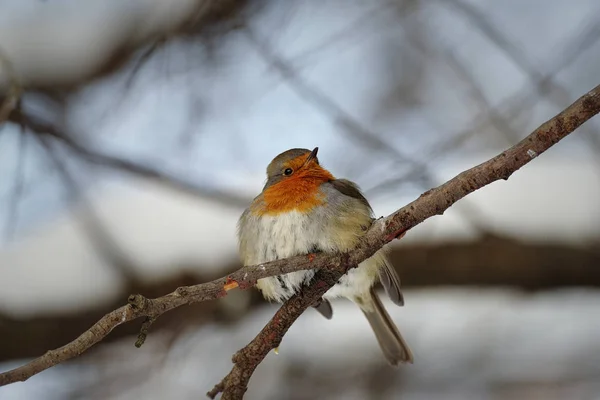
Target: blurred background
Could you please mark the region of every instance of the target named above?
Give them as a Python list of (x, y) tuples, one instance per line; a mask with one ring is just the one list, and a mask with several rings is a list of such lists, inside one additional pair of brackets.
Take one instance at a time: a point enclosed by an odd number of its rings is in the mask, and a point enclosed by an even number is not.
[[(320, 162), (338, 176), (353, 180), (362, 187), (379, 217), (386, 215), (462, 171), (509, 147), (600, 82), (600, 3), (595, 0), (496, 1), (492, 0), (320, 0), (277, 1), (191, 0), (0, 0), (0, 371), (10, 369), (74, 339), (102, 315), (125, 302), (130, 292), (159, 297), (180, 286), (208, 281), (238, 268), (235, 232), (237, 217), (263, 186), (265, 167), (275, 155), (292, 147), (319, 148)], [(406, 305), (401, 308), (385, 303), (415, 353), (415, 365), (389, 369), (361, 312), (346, 301), (336, 301), (331, 322), (309, 309), (288, 332), (277, 355), (271, 353), (252, 378), (247, 399), (600, 399), (600, 119), (594, 119), (513, 176), (470, 195), (442, 215), (424, 222), (391, 247), (391, 257), (404, 282)], [(277, 310), (253, 290), (232, 292), (224, 299), (178, 309), (159, 318), (141, 350), (133, 346), (141, 321), (116, 328), (107, 339), (80, 357), (20, 383), (0, 388), (0, 399), (199, 399), (231, 369), (231, 355), (249, 341)]]

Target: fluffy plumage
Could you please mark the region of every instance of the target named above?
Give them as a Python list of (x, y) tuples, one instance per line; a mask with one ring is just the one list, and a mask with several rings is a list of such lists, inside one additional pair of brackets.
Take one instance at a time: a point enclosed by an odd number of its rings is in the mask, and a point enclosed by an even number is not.
[[(319, 252), (344, 252), (352, 249), (373, 221), (372, 208), (354, 183), (341, 179), (335, 179), (331, 173), (320, 166), (316, 154), (317, 150), (293, 149), (278, 155), (267, 168), (267, 182), (263, 191), (244, 212), (239, 221), (239, 249), (243, 265), (253, 265), (298, 255)], [(397, 276), (381, 250), (346, 274), (324, 294), (325, 302), (315, 306), (325, 317), (331, 317), (331, 308), (326, 300), (344, 296), (358, 304), (367, 317), (389, 362), (395, 366), (400, 362), (412, 362), (412, 354), (372, 289), (380, 275), (390, 297), (396, 304), (403, 304)], [(289, 298), (314, 277), (314, 270), (294, 272), (277, 277), (261, 278), (256, 285), (267, 299), (282, 302)]]

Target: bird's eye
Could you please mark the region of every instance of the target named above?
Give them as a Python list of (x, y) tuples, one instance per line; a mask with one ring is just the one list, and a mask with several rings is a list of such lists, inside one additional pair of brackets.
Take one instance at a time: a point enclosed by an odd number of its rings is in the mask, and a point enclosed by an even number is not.
[(292, 174), (293, 172), (294, 171), (290, 168), (288, 168), (284, 170), (284, 175), (288, 176)]

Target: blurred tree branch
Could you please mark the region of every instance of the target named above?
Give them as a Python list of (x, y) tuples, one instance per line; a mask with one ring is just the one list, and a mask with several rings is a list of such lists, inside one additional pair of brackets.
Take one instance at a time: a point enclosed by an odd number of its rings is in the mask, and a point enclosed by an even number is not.
[(12, 190), (12, 194), (9, 205), (10, 209), (9, 210), (8, 217), (5, 228), (5, 235), (7, 239), (13, 234), (16, 224), (18, 213), (19, 204), (22, 196), (25, 177), (25, 156), (27, 144), (27, 135), (22, 129), (19, 136), (18, 151), (19, 155), (17, 163), (14, 184)]
[[(179, 288), (172, 293), (155, 299), (149, 299), (141, 295), (131, 295), (128, 304), (107, 314), (71, 343), (52, 351), (18, 368), (0, 374), (0, 386), (27, 379), (44, 370), (79, 355), (104, 338), (117, 326), (141, 317), (146, 317), (143, 327), (146, 331), (152, 322), (162, 314), (180, 306), (219, 298), (226, 295), (229, 289), (251, 287), (257, 279), (305, 269), (318, 269), (314, 282), (284, 304), (266, 326), (247, 346), (233, 356), (234, 368), (208, 395), (214, 398), (219, 392), (223, 392), (223, 399), (241, 399), (246, 391), (248, 383), (255, 369), (271, 350), (278, 347), (285, 333), (302, 312), (319, 298), (349, 269), (354, 267), (391, 241), (416, 225), (433, 216), (440, 215), (453, 204), (467, 195), (495, 181), (509, 178), (513, 173), (558, 142), (600, 111), (600, 86), (597, 86), (559, 114), (542, 125), (519, 143), (495, 157), (458, 175), (446, 183), (424, 193), (416, 200), (387, 217), (376, 220), (355, 249), (347, 253), (306, 255), (243, 268), (226, 277), (202, 284)], [(145, 336), (145, 331), (140, 334), (137, 344), (142, 345)]]
[(4, 95), (0, 94), (0, 126), (6, 121), (11, 113), (18, 105), (21, 96), (22, 88), (16, 73), (10, 60), (0, 47), (0, 71), (4, 70), (8, 78), (9, 84), (8, 89)]
[[(507, 122), (516, 120), (531, 113), (534, 104), (544, 97), (545, 91), (549, 88), (560, 94), (560, 100), (554, 96), (550, 99), (561, 109), (571, 102), (565, 89), (553, 83), (553, 78), (572, 64), (595, 45), (600, 38), (600, 24), (591, 24), (587, 27), (582, 35), (577, 36), (570, 40), (558, 51), (551, 69), (544, 74), (537, 74), (532, 67), (526, 67), (525, 71), (530, 77), (529, 83), (516, 93), (501, 101), (496, 107), (492, 108), (474, 79), (462, 65), (456, 63), (460, 60), (455, 53), (443, 48), (436, 40), (427, 42), (428, 47), (424, 47), (403, 24), (400, 24), (406, 37), (423, 55), (427, 55), (430, 48), (441, 53), (445, 60), (460, 78), (468, 85), (468, 89), (477, 104), (485, 109), (476, 116), (468, 129), (462, 131), (445, 134), (446, 138), (442, 139), (436, 147), (430, 150), (425, 158), (430, 160), (446, 154), (452, 149), (462, 145), (486, 129), (489, 124), (496, 125), (499, 121), (501, 126), (495, 126), (496, 130), (501, 131), (503, 120), (508, 128), (513, 127)], [(365, 190), (365, 193), (375, 195), (420, 177), (421, 169), (414, 164), (409, 170), (397, 176), (385, 179)], [(584, 137), (596, 148), (600, 148), (600, 142), (597, 135), (588, 134)], [(517, 132), (511, 132), (507, 140), (518, 137)], [(533, 86), (538, 89), (532, 94), (529, 89), (529, 85)], [(501, 42), (507, 41), (501, 34), (497, 33)], [(514, 55), (508, 54), (512, 59)], [(477, 26), (477, 21), (472, 22)]]
[[(525, 51), (510, 41), (507, 36), (494, 24), (492, 20), (476, 7), (460, 0), (452, 0), (445, 3), (461, 13), (486, 37), (524, 72), (529, 78), (539, 96), (548, 98), (560, 108), (570, 103), (572, 97), (567, 89), (554, 80), (556, 74), (544, 74), (537, 70)], [(591, 43), (596, 41), (600, 32), (598, 28), (598, 19), (591, 26), (587, 33), (578, 37), (579, 45), (567, 47), (567, 52), (571, 53), (559, 63), (567, 65), (577, 59), (580, 54)], [(475, 90), (471, 92), (478, 101), (483, 100), (482, 104), (489, 109), (490, 121), (501, 133), (515, 135), (511, 130), (502, 130), (502, 117), (491, 109), (485, 100), (485, 96), (478, 95)], [(583, 136), (594, 146), (594, 140), (592, 134)], [(559, 69), (564, 69), (563, 65)]]
[[(132, 8), (124, 9), (122, 32), (110, 32), (114, 25), (109, 28), (94, 25), (89, 28), (98, 34), (90, 37), (82, 36), (82, 40), (94, 40), (88, 45), (96, 47), (93, 61), (82, 58), (81, 48), (76, 46), (59, 46), (64, 43), (59, 39), (60, 35), (77, 37), (78, 33), (70, 25), (62, 26), (59, 22), (50, 24), (38, 31), (31, 31), (34, 36), (29, 43), (48, 43), (47, 38), (57, 38), (50, 50), (58, 52), (60, 56), (55, 59), (48, 58), (44, 67), (51, 71), (57, 70), (56, 59), (62, 63), (66, 61), (75, 68), (72, 74), (40, 73), (41, 69), (27, 69), (15, 64), (14, 69), (20, 73), (19, 77), (24, 90), (36, 90), (44, 92), (71, 91), (89, 83), (118, 71), (135, 57), (141, 49), (158, 47), (164, 40), (192, 35), (201, 36), (208, 40), (216, 35), (215, 31), (230, 29), (230, 23), (237, 20), (238, 16), (245, 11), (249, 2), (232, 0), (171, 1), (171, 12), (161, 20), (157, 13), (166, 5), (149, 2), (139, 4)], [(149, 59), (153, 50), (148, 50), (142, 54), (134, 68), (134, 73), (143, 63)], [(31, 15), (28, 20), (21, 22), (22, 26), (35, 25), (39, 22), (37, 15)], [(0, 73), (0, 96), (4, 90), (2, 76)], [(8, 51), (4, 58), (10, 59), (12, 54)], [(34, 35), (44, 36), (42, 40)], [(21, 32), (15, 32), (16, 37)]]
[(69, 193), (70, 200), (74, 202), (77, 200), (81, 201), (84, 212), (81, 222), (83, 228), (95, 246), (99, 254), (106, 259), (108, 265), (114, 269), (130, 282), (137, 283), (138, 278), (135, 272), (135, 262), (119, 244), (104, 225), (101, 218), (97, 213), (91, 200), (89, 199), (77, 180), (73, 175), (64, 161), (51, 144), (48, 136), (40, 135), (37, 138), (46, 151), (48, 156), (61, 176)]
[(90, 148), (85, 144), (76, 139), (74, 135), (63, 132), (57, 127), (28, 114), (23, 113), (22, 110), (16, 109), (11, 115), (9, 120), (26, 128), (36, 134), (50, 137), (64, 146), (81, 159), (90, 163), (154, 180), (173, 189), (204, 198), (214, 199), (224, 204), (236, 207), (241, 207), (247, 204), (248, 199), (230, 192), (207, 188), (196, 184), (142, 163), (115, 156)]
[[(0, 49), (0, 128), (5, 122), (20, 126), (26, 132), (52, 137), (53, 140), (41, 142), (50, 145), (59, 144), (82, 161), (151, 179), (170, 187), (199, 197), (212, 199), (234, 207), (244, 207), (248, 199), (231, 191), (207, 187), (178, 177), (157, 168), (150, 163), (141, 163), (98, 151), (82, 141), (79, 135), (74, 135), (64, 129), (68, 102), (78, 91), (90, 86), (96, 82), (128, 68), (124, 89), (129, 89), (139, 71), (161, 47), (180, 38), (193, 37), (207, 46), (215, 39), (224, 36), (251, 8), (248, 1), (222, 0), (181, 0), (166, 6), (156, 2), (141, 3), (128, 8), (119, 16), (123, 20), (116, 32), (98, 23), (102, 15), (88, 28), (92, 31), (98, 30), (97, 35), (80, 35), (77, 24), (69, 25), (74, 19), (67, 17), (63, 19), (60, 13), (52, 16), (33, 13), (26, 15), (30, 26), (40, 25), (40, 29), (31, 29), (26, 35), (17, 29)], [(22, 135), (17, 169), (5, 231), (9, 237), (17, 224), (18, 204), (27, 194), (30, 185), (24, 185), (23, 169), (25, 164), (25, 136)], [(50, 40), (61, 35), (71, 38), (77, 38), (83, 42), (94, 40), (88, 47), (94, 49), (93, 57), (87, 56), (80, 46), (71, 46), (63, 40)], [(40, 101), (52, 115), (49, 120), (28, 109), (30, 97)], [(41, 63), (27, 59), (35, 56), (38, 43), (50, 43), (38, 53), (51, 52), (55, 57), (46, 57)], [(171, 13), (157, 13), (162, 7), (172, 7)], [(65, 73), (61, 62), (73, 69), (71, 73)], [(19, 40), (32, 41), (26, 46), (19, 46)], [(44, 23), (37, 25), (41, 18)]]

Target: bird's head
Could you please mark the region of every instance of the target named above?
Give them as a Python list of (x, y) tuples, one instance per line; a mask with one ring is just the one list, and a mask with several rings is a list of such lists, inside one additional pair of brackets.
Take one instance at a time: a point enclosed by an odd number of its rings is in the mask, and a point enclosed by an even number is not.
[(267, 167), (267, 181), (263, 191), (278, 184), (296, 182), (303, 180), (321, 181), (319, 183), (325, 182), (333, 178), (329, 172), (320, 166), (317, 156), (318, 150), (318, 146), (311, 151), (307, 149), (291, 149), (284, 152), (275, 157)]
[(316, 201), (315, 196), (317, 195), (319, 186), (324, 183), (335, 179), (332, 174), (321, 166), (317, 157), (318, 146), (311, 151), (307, 149), (292, 149), (284, 152), (275, 157), (267, 167), (267, 181), (263, 189), (264, 199), (268, 206), (280, 209), (287, 209), (293, 205), (305, 202), (311, 203)]

